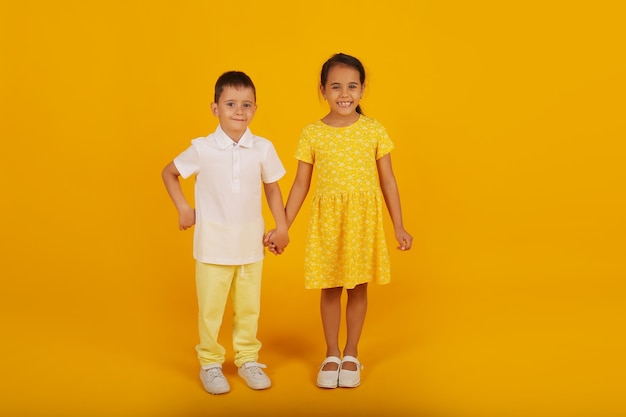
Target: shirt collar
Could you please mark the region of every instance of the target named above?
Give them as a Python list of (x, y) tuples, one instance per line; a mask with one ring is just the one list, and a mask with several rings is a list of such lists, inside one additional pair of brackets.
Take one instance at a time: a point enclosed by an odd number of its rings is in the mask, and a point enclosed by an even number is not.
[[(219, 124), (215, 132), (218, 145), (221, 150), (224, 150), (231, 147), (236, 143), (224, 132)], [(238, 142), (238, 146), (249, 148), (251, 148), (253, 144), (253, 136), (249, 128), (246, 128), (246, 130)]]

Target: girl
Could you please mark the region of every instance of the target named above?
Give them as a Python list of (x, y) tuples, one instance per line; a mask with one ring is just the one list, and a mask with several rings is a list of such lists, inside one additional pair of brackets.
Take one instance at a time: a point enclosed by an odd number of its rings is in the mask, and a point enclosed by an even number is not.
[[(384, 127), (377, 121), (364, 115), (359, 105), (365, 86), (365, 71), (361, 62), (354, 57), (339, 52), (322, 65), (319, 89), (331, 109), (327, 115), (303, 128), (295, 156), (298, 160), (298, 170), (285, 207), (288, 226), (292, 224), (308, 193), (314, 165), (318, 168), (317, 189), (313, 197), (305, 253), (305, 287), (309, 289), (321, 289), (321, 315), (327, 351), (317, 377), (317, 385), (322, 388), (355, 387), (359, 385), (361, 365), (357, 358), (359, 341), (366, 313), (367, 301), (367, 286), (369, 282), (384, 284), (390, 282), (390, 262), (384, 235), (382, 201), (383, 197), (392, 221), (399, 250), (410, 250), (413, 238), (404, 228), (399, 194), (389, 153), (394, 147)], [(341, 298), (344, 287), (347, 293), (346, 315), (347, 337), (342, 359), (338, 340), (341, 317)], [(266, 242), (270, 251), (275, 252), (269, 233)]]

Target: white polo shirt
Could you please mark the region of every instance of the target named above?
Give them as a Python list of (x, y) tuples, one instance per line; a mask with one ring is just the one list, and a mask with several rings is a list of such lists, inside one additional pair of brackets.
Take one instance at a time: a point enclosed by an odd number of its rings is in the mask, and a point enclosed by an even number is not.
[(229, 138), (219, 125), (213, 134), (192, 140), (191, 146), (175, 158), (173, 162), (183, 178), (187, 178), (192, 175), (196, 175), (195, 188), (196, 221), (193, 250), (194, 258), (200, 262), (225, 265), (241, 265), (258, 261), (264, 258), (263, 236), (265, 229), (262, 213), (262, 182), (269, 183), (278, 181), (286, 172), (272, 143), (267, 139), (253, 135), (248, 128), (238, 143)]

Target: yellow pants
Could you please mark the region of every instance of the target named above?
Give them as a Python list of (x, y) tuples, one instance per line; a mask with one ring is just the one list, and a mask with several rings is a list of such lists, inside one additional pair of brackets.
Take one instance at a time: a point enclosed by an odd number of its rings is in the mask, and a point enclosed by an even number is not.
[(229, 292), (234, 313), (233, 317), (232, 340), (234, 352), (234, 362), (237, 367), (248, 361), (257, 361), (261, 344), (257, 337), (258, 322), (260, 310), (260, 297), (263, 260), (254, 263), (243, 265), (219, 265), (196, 262), (196, 285), (199, 313), (198, 317), (199, 337), (200, 341), (196, 348), (200, 365), (205, 366), (216, 364), (222, 364), (225, 360), (225, 348), (218, 343), (218, 337)]

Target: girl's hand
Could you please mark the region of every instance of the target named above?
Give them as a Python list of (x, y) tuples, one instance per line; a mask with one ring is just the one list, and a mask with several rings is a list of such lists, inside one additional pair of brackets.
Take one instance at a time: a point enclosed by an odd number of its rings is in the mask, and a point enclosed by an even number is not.
[(264, 246), (268, 248), (269, 251), (275, 255), (278, 255), (282, 253), (282, 250), (279, 252), (276, 245), (273, 241), (273, 238), (275, 234), (276, 230), (277, 229), (270, 229), (265, 235), (263, 241)]
[(401, 230), (397, 231), (396, 232), (396, 238), (399, 244), (400, 245), (396, 248), (402, 251), (409, 250), (411, 249), (413, 239), (411, 235), (402, 228)]
[(269, 235), (269, 242), (268, 246), (271, 252), (275, 254), (282, 254), (286, 248), (289, 242), (289, 238), (288, 233), (286, 228), (280, 229), (273, 229), (270, 237)]

